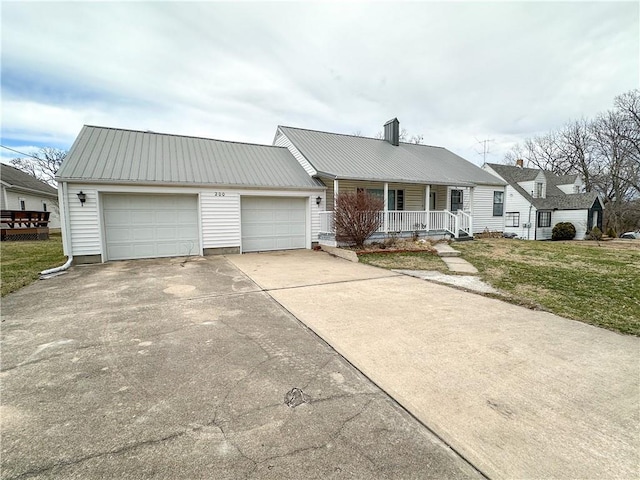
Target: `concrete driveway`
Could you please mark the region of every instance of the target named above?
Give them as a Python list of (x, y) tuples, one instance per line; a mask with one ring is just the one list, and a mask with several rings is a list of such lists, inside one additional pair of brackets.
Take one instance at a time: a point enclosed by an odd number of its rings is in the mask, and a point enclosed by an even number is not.
[(337, 258), (319, 252), (299, 251), (229, 257), (231, 261), (280, 303), (490, 478), (640, 478), (640, 338), (621, 335), (543, 312), (533, 311), (503, 302)]
[[(2, 365), (1, 380), (2, 478), (131, 478), (218, 478), (481, 478), (480, 474), (272, 299), (224, 257), (119, 262), (74, 268), (68, 274), (34, 284), (2, 299)], [(296, 407), (285, 405), (285, 394), (296, 386), (309, 398), (300, 395), (287, 398)]]

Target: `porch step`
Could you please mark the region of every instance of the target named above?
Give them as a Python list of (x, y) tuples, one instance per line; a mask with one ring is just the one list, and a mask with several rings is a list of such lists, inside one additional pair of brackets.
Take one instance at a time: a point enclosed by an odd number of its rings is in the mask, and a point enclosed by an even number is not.
[(438, 256), (443, 257), (456, 257), (460, 256), (460, 252), (459, 252), (455, 250), (447, 244), (445, 243), (437, 243), (433, 246), (437, 251)]
[(452, 240), (456, 242), (472, 241), (474, 238), (473, 236), (465, 235), (461, 235), (457, 238), (453, 238)]

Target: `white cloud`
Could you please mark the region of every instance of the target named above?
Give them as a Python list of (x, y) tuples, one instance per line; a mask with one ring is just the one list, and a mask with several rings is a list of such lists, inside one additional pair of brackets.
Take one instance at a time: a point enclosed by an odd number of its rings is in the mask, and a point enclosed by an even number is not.
[(84, 123), (270, 143), (277, 123), (347, 133), (358, 130), (371, 136), (395, 115), (411, 133), (422, 133), (428, 143), (443, 145), (475, 162), (474, 139), (492, 138), (494, 155), (502, 155), (513, 141), (559, 126), (573, 118), (592, 115), (611, 106), (614, 95), (638, 87), (639, 43), (638, 3), (258, 3), (16, 3), (3, 3), (2, 28), (2, 136), (13, 141), (69, 144)]

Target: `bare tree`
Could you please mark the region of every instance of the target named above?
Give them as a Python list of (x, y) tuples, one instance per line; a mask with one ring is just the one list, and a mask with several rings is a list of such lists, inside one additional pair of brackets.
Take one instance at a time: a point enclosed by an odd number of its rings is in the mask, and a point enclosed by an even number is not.
[(56, 187), (57, 183), (55, 180), (55, 176), (63, 161), (67, 154), (67, 151), (62, 150), (50, 147), (43, 147), (31, 157), (16, 158), (11, 160), (11, 164), (17, 168), (52, 186)]
[[(411, 135), (407, 129), (403, 128), (399, 133), (399, 141), (407, 143), (418, 144), (423, 144), (424, 140), (424, 135), (420, 134)], [(375, 139), (384, 140), (384, 135), (383, 131), (378, 131), (374, 136)]]
[(383, 200), (366, 192), (365, 190), (359, 190), (356, 192), (342, 192), (337, 195), (335, 203), (334, 214), (334, 220), (337, 240), (347, 242), (354, 245), (359, 248), (363, 248), (364, 242), (381, 226), (381, 218), (380, 211), (384, 209), (384, 204)]

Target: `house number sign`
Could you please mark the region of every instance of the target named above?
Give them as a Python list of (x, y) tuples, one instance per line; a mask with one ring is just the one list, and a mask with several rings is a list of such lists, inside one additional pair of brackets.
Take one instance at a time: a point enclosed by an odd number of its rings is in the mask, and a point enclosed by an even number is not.
[(225, 196), (225, 192), (214, 192), (214, 197), (223, 197)]

